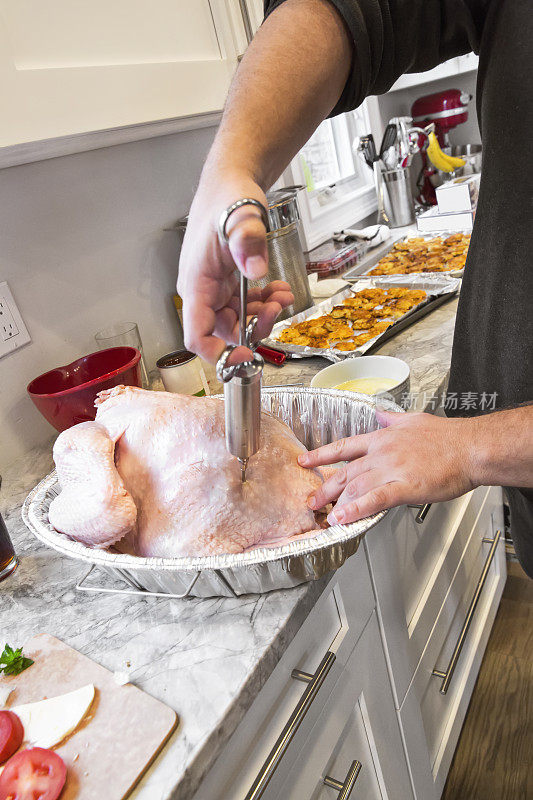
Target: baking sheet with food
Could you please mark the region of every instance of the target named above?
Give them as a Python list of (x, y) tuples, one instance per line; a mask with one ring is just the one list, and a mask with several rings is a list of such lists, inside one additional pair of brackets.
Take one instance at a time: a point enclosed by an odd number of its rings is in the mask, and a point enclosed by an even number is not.
[(462, 277), (471, 236), (468, 232), (458, 232), (447, 236), (411, 235), (403, 237), (392, 243), (386, 252), (381, 254), (379, 259), (367, 261), (355, 267), (344, 275), (345, 280), (356, 280), (364, 276), (374, 277), (389, 275), (410, 275), (443, 274), (455, 277)]
[(275, 325), (270, 336), (262, 343), (288, 353), (295, 357), (321, 356), (334, 362), (350, 356), (362, 355), (375, 345), (385, 333), (390, 334), (395, 326), (408, 316), (438, 297), (455, 294), (460, 286), (460, 280), (446, 275), (401, 275), (370, 278), (363, 277), (350, 287), (313, 307)]

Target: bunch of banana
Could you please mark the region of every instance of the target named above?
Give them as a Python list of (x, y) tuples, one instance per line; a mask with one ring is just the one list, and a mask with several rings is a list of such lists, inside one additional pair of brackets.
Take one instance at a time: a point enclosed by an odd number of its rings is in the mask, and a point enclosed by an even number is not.
[(433, 165), (439, 170), (443, 172), (450, 173), (464, 166), (466, 163), (464, 159), (450, 156), (443, 152), (441, 148), (436, 135), (434, 132), (429, 132), (429, 144), (427, 150), (427, 155)]

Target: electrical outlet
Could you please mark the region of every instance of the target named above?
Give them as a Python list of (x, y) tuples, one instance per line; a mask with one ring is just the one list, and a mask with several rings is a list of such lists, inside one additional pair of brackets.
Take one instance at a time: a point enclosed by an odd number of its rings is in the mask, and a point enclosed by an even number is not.
[(0, 282), (0, 358), (30, 342), (31, 339), (17, 307), (8, 285), (6, 282)]
[(13, 316), (6, 302), (3, 298), (0, 298), (0, 334), (3, 340), (6, 341), (14, 336), (18, 335), (19, 331)]

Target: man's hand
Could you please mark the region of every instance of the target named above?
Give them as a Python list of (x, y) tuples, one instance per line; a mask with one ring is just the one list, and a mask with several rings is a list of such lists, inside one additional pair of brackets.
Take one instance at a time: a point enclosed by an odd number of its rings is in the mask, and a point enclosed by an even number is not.
[(476, 422), (470, 419), (446, 419), (423, 413), (406, 414), (382, 411), (377, 411), (376, 415), (380, 424), (386, 426), (378, 431), (340, 440), (298, 457), (300, 465), (309, 468), (345, 461), (350, 463), (339, 468), (308, 500), (309, 507), (319, 509), (337, 499), (337, 503), (327, 519), (331, 524), (351, 522), (395, 506), (410, 503), (415, 504), (448, 500), (463, 494), (477, 486), (474, 459)]
[[(266, 198), (259, 186), (247, 177), (224, 174), (213, 175), (208, 173), (203, 178), (192, 206), (180, 259), (178, 289), (183, 301), (185, 346), (211, 362), (215, 363), (228, 342), (238, 342), (239, 282), (235, 267), (251, 280), (263, 277), (268, 270), (266, 232), (259, 210), (251, 205), (242, 207), (231, 214), (226, 228), (230, 245), (223, 245), (219, 242), (217, 228), (220, 215), (224, 209), (242, 197), (251, 197), (266, 205)], [(247, 314), (259, 316), (255, 336), (259, 339), (269, 334), (279, 313), (294, 301), (288, 283), (275, 281), (262, 290), (251, 289), (248, 296)]]

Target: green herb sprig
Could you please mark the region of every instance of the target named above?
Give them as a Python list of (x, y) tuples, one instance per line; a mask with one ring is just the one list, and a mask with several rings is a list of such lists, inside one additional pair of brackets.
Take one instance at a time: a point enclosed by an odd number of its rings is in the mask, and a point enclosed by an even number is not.
[(18, 675), (29, 667), (34, 663), (32, 659), (25, 657), (22, 653), (22, 648), (13, 649), (11, 646), (6, 643), (3, 651), (0, 657), (0, 672), (2, 672), (6, 675)]

